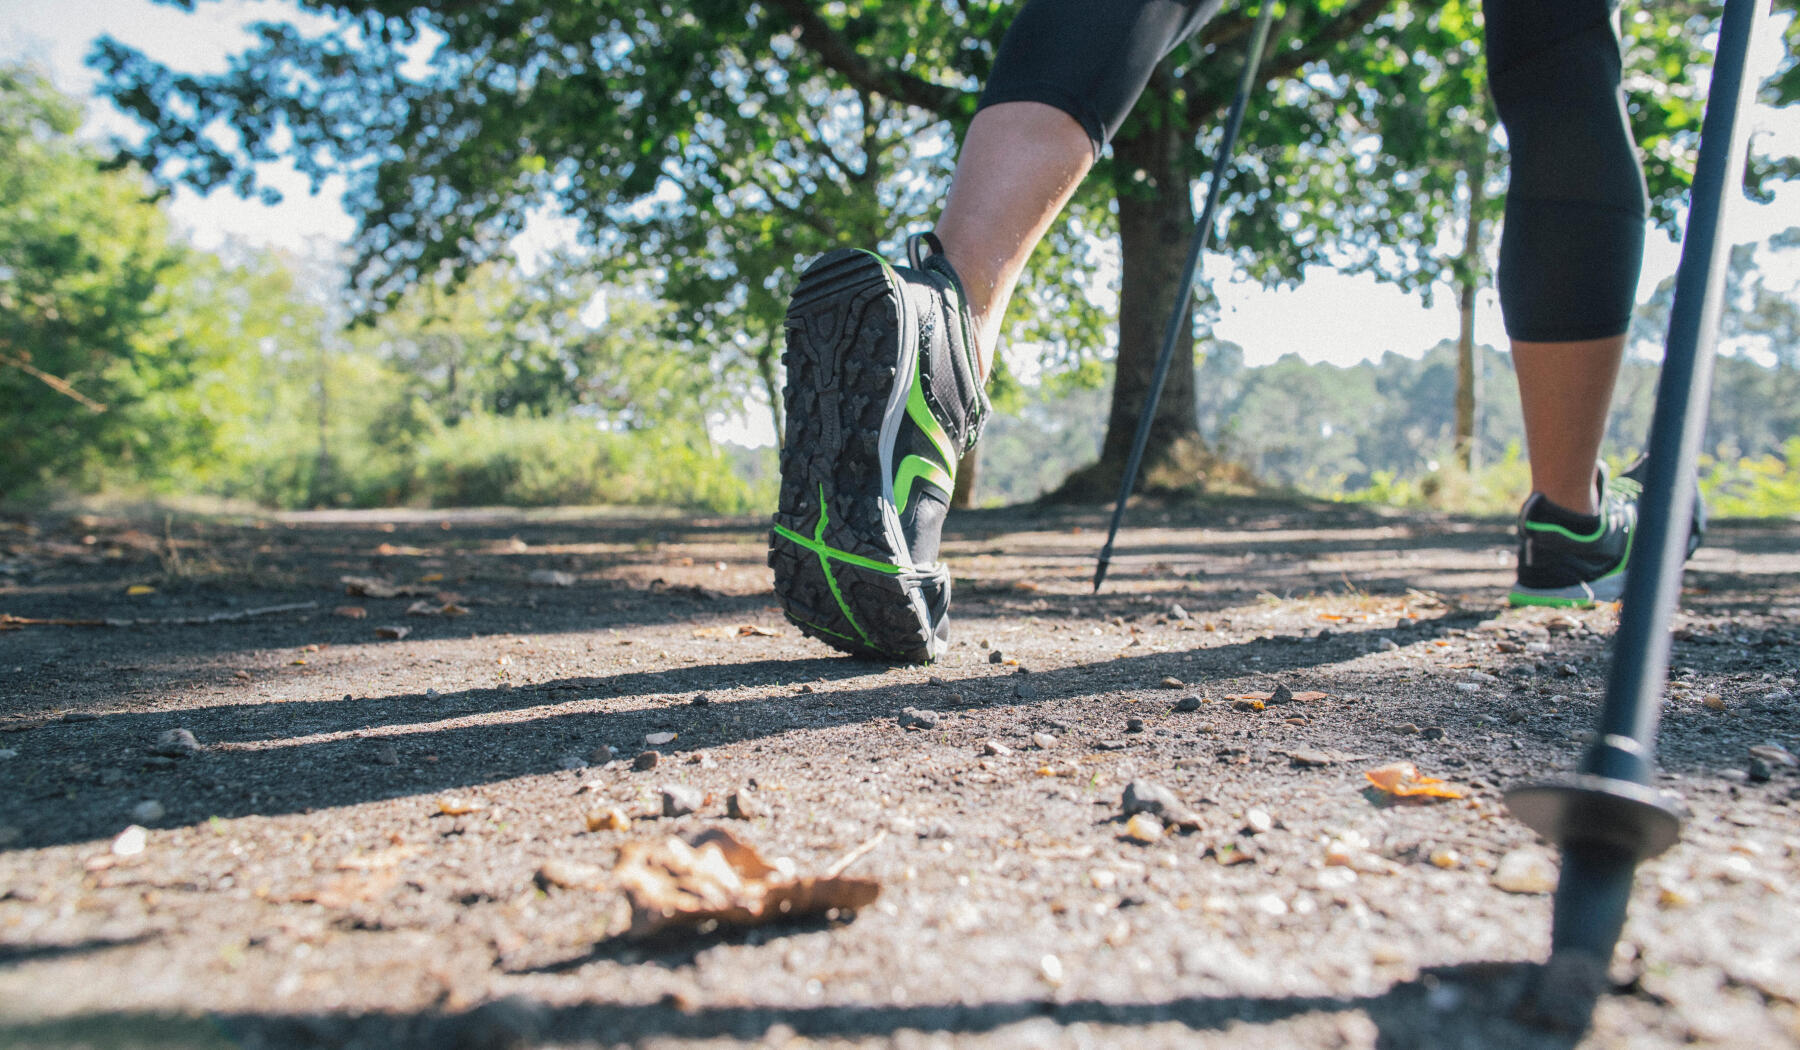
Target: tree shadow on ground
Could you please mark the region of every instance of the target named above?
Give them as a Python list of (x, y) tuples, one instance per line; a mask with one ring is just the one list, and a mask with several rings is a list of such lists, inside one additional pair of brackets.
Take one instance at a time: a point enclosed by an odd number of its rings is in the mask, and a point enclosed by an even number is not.
[(638, 1045), (665, 1040), (714, 1039), (761, 1040), (778, 1027), (810, 1039), (881, 1039), (901, 1032), (977, 1036), (1019, 1025), (1098, 1028), (1117, 1045), (1130, 1045), (1130, 1029), (1174, 1025), (1199, 1033), (1232, 1032), (1241, 1045), (1259, 1045), (1257, 1028), (1316, 1015), (1341, 1018), (1362, 1017), (1374, 1026), (1377, 1050), (1567, 1050), (1578, 1043), (1591, 1017), (1592, 1001), (1561, 1015), (1563, 1025), (1555, 1030), (1517, 1020), (1518, 1006), (1543, 969), (1528, 963), (1477, 963), (1431, 969), (1380, 994), (1361, 997), (1194, 996), (1153, 1003), (1045, 999), (875, 1006), (735, 1007), (684, 1008), (680, 1003), (635, 1004), (589, 1003), (551, 1007), (518, 996), (467, 1010), (364, 1014), (220, 1014), (205, 1018), (129, 1013), (88, 1015), (43, 1022), (0, 1022), (0, 1043), (53, 1050), (99, 1045), (165, 1047), (232, 1043), (269, 1050), (476, 1047)]
[[(118, 831), (112, 815), (71, 795), (64, 770), (71, 761), (100, 769), (126, 761), (144, 764), (169, 812), (207, 818), (281, 814), (466, 788), (561, 770), (560, 759), (602, 741), (625, 747), (663, 730), (680, 734), (672, 755), (750, 740), (892, 718), (907, 706), (976, 710), (1003, 703), (1027, 708), (1117, 688), (1140, 688), (1172, 673), (1239, 676), (1250, 666), (1263, 678), (1302, 672), (1361, 654), (1362, 643), (1346, 635), (1323, 640), (1265, 639), (1179, 652), (1151, 652), (1027, 674), (1007, 673), (991, 664), (936, 688), (890, 679), (882, 665), (845, 659), (766, 660), (568, 679), (521, 689), (485, 689), (340, 700), (226, 704), (167, 711), (127, 711), (34, 730), (67, 740), (11, 760), (21, 836), (5, 849), (28, 849), (93, 839)], [(607, 710), (597, 702), (719, 687), (720, 681), (780, 691), (751, 699)], [(179, 724), (208, 745), (202, 753), (169, 766), (147, 760), (143, 750), (161, 732)], [(1418, 644), (1479, 622), (1483, 614), (1450, 610), (1411, 625), (1402, 636)], [(797, 681), (872, 678), (866, 687), (801, 695), (790, 690)], [(499, 712), (531, 712), (529, 717), (498, 726), (470, 720)], [(374, 756), (383, 744), (395, 749), (395, 761), (382, 765)]]

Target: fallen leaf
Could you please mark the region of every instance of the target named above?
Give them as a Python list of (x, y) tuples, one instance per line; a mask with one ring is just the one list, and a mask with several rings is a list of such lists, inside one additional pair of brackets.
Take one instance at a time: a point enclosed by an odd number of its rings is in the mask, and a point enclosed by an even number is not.
[(431, 601), (421, 599), (412, 603), (406, 610), (406, 615), (421, 616), (437, 616), (454, 617), (468, 614), (468, 609), (454, 602), (445, 602), (441, 605), (435, 604)]
[(136, 584), (128, 587), (125, 593), (129, 596), (142, 596), (152, 594), (156, 592), (156, 587), (144, 584)]
[(788, 862), (769, 863), (755, 850), (724, 830), (712, 829), (689, 842), (674, 837), (659, 843), (627, 843), (622, 849), (612, 878), (624, 891), (632, 913), (627, 936), (641, 937), (669, 930), (721, 926), (751, 927), (821, 916), (834, 911), (850, 913), (873, 902), (881, 892), (879, 881), (850, 877), (795, 877)]
[(354, 605), (341, 605), (332, 610), (334, 615), (342, 618), (359, 620), (367, 618), (368, 613), (365, 607)]
[(485, 803), (479, 800), (471, 799), (466, 800), (455, 796), (445, 796), (438, 799), (437, 804), (440, 813), (452, 816), (459, 816), (469, 814), (485, 808)]
[(420, 583), (435, 583), (442, 582), (445, 578), (443, 573), (437, 572), (431, 572), (420, 577)]
[(621, 831), (629, 829), (631, 821), (624, 811), (616, 807), (608, 807), (590, 811), (585, 818), (586, 827), (590, 832), (607, 831)]
[(404, 639), (411, 631), (410, 627), (395, 625), (385, 625), (374, 628), (377, 637), (392, 640)]
[(751, 624), (744, 624), (737, 629), (738, 636), (781, 637), (784, 632), (779, 629)]
[(1440, 779), (1421, 775), (1414, 763), (1407, 761), (1399, 761), (1365, 772), (1366, 779), (1378, 789), (1397, 798), (1456, 799), (1464, 797), (1464, 792)]
[(1311, 703), (1321, 701), (1329, 697), (1328, 693), (1316, 691), (1301, 692), (1293, 693), (1291, 698), (1294, 702), (1307, 703)]
[(1272, 699), (1275, 694), (1268, 692), (1249, 692), (1240, 694), (1228, 695), (1224, 699), (1235, 701), (1249, 701), (1266, 702)]
[(708, 638), (723, 639), (736, 637), (738, 632), (736, 628), (721, 626), (707, 626), (693, 629), (692, 636), (696, 638)]

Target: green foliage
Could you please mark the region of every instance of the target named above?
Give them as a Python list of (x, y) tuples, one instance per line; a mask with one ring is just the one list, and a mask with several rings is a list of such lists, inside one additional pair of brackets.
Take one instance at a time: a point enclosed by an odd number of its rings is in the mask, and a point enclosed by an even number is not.
[(1800, 517), (1800, 437), (1790, 437), (1778, 451), (1752, 457), (1726, 458), (1703, 456), (1700, 463), (1701, 490), (1713, 515), (1720, 517)]
[(171, 244), (161, 211), (145, 202), (138, 178), (128, 172), (104, 172), (96, 158), (69, 140), (80, 112), (28, 67), (0, 67), (0, 492), (16, 492), (57, 474), (72, 471), (126, 471), (190, 454), (206, 440), (205, 420), (184, 413), (180, 395), (207, 364), (169, 313), (166, 282), (184, 263), (183, 253)]

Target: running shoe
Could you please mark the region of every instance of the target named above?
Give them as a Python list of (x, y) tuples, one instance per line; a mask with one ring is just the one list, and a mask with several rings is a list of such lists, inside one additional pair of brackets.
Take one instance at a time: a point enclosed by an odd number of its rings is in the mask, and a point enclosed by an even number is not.
[(959, 459), (973, 447), (990, 408), (980, 383), (973, 332), (962, 286), (934, 234), (920, 234), (908, 239), (909, 267), (898, 267), (865, 250), (836, 250), (815, 261), (802, 275), (786, 316), (786, 434), (781, 456), (782, 489), (770, 541), (769, 561), (784, 614), (803, 632), (852, 655), (896, 662), (927, 663), (941, 656), (947, 644), (951, 578), (937, 557)]
[[(1647, 460), (1642, 459), (1618, 478), (1611, 478), (1603, 464), (1598, 469), (1597, 481), (1601, 493), (1599, 514), (1592, 516), (1577, 515), (1549, 501), (1542, 493), (1532, 493), (1522, 508), (1518, 521), (1519, 541), (1517, 580), (1508, 597), (1512, 606), (1589, 607), (1597, 603), (1619, 601), (1623, 593), (1629, 559), (1638, 528), (1638, 506)], [(1690, 556), (1700, 544), (1705, 522), (1704, 506), (1696, 491), (1686, 551)]]

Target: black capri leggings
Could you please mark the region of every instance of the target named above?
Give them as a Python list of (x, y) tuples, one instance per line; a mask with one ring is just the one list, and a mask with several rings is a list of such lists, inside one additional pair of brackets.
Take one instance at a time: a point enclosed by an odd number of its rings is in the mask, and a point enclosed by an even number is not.
[[(1506, 327), (1513, 339), (1532, 341), (1584, 340), (1618, 335), (1627, 330), (1640, 269), (1647, 198), (1620, 91), (1620, 47), (1611, 19), (1617, 0), (1484, 0), (1490, 86), (1513, 153), (1498, 281)], [(1030, 100), (1059, 108), (1083, 124), (1097, 154), (1118, 130), (1159, 62), (1217, 13), (1223, 0), (1028, 0), (1003, 40), (980, 106)]]

